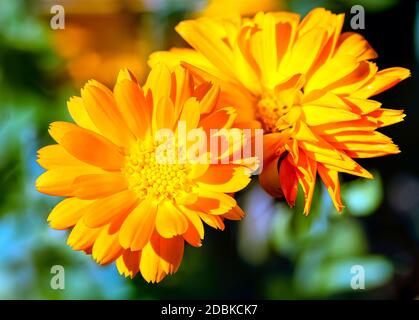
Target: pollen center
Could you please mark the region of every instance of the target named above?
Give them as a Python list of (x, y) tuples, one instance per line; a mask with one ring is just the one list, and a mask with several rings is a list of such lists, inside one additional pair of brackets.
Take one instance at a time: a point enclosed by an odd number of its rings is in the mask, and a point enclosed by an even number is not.
[(152, 141), (142, 141), (136, 143), (130, 150), (129, 154), (126, 157), (125, 167), (123, 168), (123, 172), (127, 178), (129, 189), (133, 190), (141, 198), (151, 196), (159, 200), (167, 199), (172, 200), (182, 193), (190, 193), (194, 184), (188, 177), (190, 170), (190, 164), (177, 163), (173, 161), (168, 161), (157, 155), (158, 148), (160, 144)]
[(273, 132), (277, 132), (278, 130), (276, 125), (279, 119), (289, 111), (290, 107), (280, 102), (276, 97), (272, 96), (266, 96), (261, 99), (258, 103), (256, 113), (257, 118), (262, 124), (263, 129), (268, 133)]

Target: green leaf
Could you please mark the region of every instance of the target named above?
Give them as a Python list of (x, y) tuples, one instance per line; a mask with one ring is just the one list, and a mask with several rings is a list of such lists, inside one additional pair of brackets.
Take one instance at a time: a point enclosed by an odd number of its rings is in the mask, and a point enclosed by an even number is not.
[(371, 214), (377, 210), (381, 203), (383, 199), (383, 191), (381, 179), (379, 174), (375, 171), (374, 176), (375, 178), (371, 180), (363, 179), (359, 179), (349, 183), (345, 184), (342, 188), (342, 197), (349, 213), (355, 216), (367, 216)]

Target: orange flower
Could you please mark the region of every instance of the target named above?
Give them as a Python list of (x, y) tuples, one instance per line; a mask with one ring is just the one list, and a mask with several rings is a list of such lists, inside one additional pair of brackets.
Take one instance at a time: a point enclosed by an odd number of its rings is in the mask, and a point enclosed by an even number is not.
[[(75, 123), (59, 122), (52, 123), (49, 132), (57, 143), (40, 149), (38, 163), (47, 170), (36, 182), (37, 190), (46, 194), (65, 197), (52, 211), (48, 219), (53, 229), (72, 229), (67, 242), (75, 250), (81, 250), (92, 255), (99, 264), (107, 264), (115, 261), (120, 273), (133, 278), (139, 270), (147, 282), (159, 282), (168, 274), (176, 272), (182, 259), (185, 241), (198, 248), (204, 236), (203, 222), (216, 229), (224, 229), (223, 219), (240, 220), (244, 214), (229, 194), (239, 191), (249, 183), (250, 169), (240, 161), (226, 163), (181, 161), (180, 155), (174, 162), (164, 162), (157, 156), (169, 153), (160, 148), (180, 135), (179, 123), (183, 122), (190, 133), (194, 129), (206, 133), (211, 129), (229, 128), (237, 115), (234, 108), (220, 106), (218, 96), (219, 88), (208, 83), (196, 87), (189, 72), (181, 67), (170, 73), (166, 66), (159, 65), (152, 70), (145, 85), (142, 89), (129, 71), (121, 71), (113, 92), (96, 81), (89, 81), (81, 91), (81, 97), (72, 97), (68, 103), (68, 109)], [(160, 129), (173, 130), (175, 136), (162, 142), (159, 137)], [(230, 159), (232, 149), (218, 154), (216, 160)], [(188, 144), (183, 150), (189, 151), (193, 146)]]
[[(146, 66), (146, 58), (150, 51), (150, 39), (145, 31), (140, 38), (138, 31), (138, 13), (126, 11), (122, 13), (114, 12), (103, 14), (88, 12), (81, 14), (76, 11), (68, 10), (66, 6), (66, 14), (65, 29), (51, 33), (52, 44), (56, 51), (65, 61), (67, 70), (75, 85), (80, 86), (93, 77), (107, 85), (112, 85), (115, 78), (121, 68), (128, 68), (137, 74), (145, 74)], [(104, 5), (102, 0), (102, 4), (92, 8), (99, 9)], [(88, 1), (83, 1), (86, 6)], [(51, 7), (49, 5), (48, 14)]]
[(317, 173), (326, 186), (337, 210), (343, 210), (338, 173), (342, 172), (371, 179), (371, 174), (357, 163), (353, 158), (369, 158), (399, 153), (399, 149), (390, 138), (376, 131), (376, 129), (402, 121), (404, 117), (403, 110), (381, 109), (381, 103), (369, 98), (390, 88), (411, 75), (408, 69), (395, 67), (378, 71), (378, 67), (370, 59), (376, 58), (376, 53), (361, 35), (351, 32), (341, 33), (344, 15), (336, 15), (322, 8), (311, 11), (301, 22), (299, 15), (285, 12), (271, 13), (259, 13), (252, 19), (225, 20), (205, 18), (181, 22), (175, 30), (195, 49), (173, 49), (169, 52), (153, 53), (149, 62), (151, 66), (162, 59), (173, 66), (181, 61), (199, 78), (218, 82), (229, 99), (237, 102), (239, 113), (248, 111), (247, 104), (252, 104), (255, 118), (261, 122), (265, 132), (264, 170), (260, 176), (260, 183), (272, 195), (279, 196), (283, 194), (290, 205), (294, 205), (299, 183), (303, 189), (305, 197), (305, 213), (309, 214)]

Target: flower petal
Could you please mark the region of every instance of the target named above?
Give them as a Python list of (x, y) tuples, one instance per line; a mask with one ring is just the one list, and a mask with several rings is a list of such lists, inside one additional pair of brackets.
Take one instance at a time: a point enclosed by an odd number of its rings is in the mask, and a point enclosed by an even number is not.
[(155, 225), (157, 210), (157, 205), (151, 198), (147, 198), (140, 203), (128, 216), (122, 224), (119, 234), (119, 240), (122, 247), (128, 249), (135, 251), (143, 249), (150, 239)]
[(103, 198), (127, 189), (128, 185), (126, 180), (124, 176), (120, 173), (105, 173), (103, 174), (96, 174), (82, 175), (76, 178), (73, 182), (71, 187), (73, 188), (73, 194), (77, 197), (81, 199), (90, 199)]
[(163, 237), (167, 238), (171, 238), (177, 235), (180, 235), (186, 232), (188, 228), (188, 221), (182, 211), (169, 200), (166, 200), (158, 204), (158, 210), (156, 220), (156, 231)]
[(92, 204), (92, 201), (88, 200), (81, 200), (75, 197), (71, 197), (63, 200), (57, 204), (51, 212), (48, 217), (48, 221), (51, 227), (55, 229), (62, 230), (72, 227), (77, 223), (80, 218), (84, 215), (86, 207)]
[(137, 203), (138, 199), (134, 193), (130, 190), (126, 190), (112, 195), (108, 197), (96, 200), (86, 209), (84, 219), (85, 225), (89, 227), (94, 228), (100, 227), (106, 224), (110, 223), (113, 218), (119, 215), (127, 215)]
[(53, 122), (51, 126), (50, 132), (54, 139), (68, 151), (72, 155), (78, 159), (89, 164), (108, 170), (119, 170), (123, 167), (124, 159), (121, 149), (113, 144), (105, 138), (93, 132), (65, 122)]

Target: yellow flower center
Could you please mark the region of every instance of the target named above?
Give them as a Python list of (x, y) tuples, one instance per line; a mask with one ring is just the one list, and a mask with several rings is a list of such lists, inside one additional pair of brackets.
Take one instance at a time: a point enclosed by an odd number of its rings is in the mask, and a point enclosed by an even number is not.
[(174, 163), (170, 161), (164, 161), (162, 157), (156, 156), (156, 151), (160, 144), (149, 140), (145, 141), (139, 141), (130, 149), (129, 153), (126, 157), (125, 166), (122, 170), (126, 177), (130, 189), (137, 193), (140, 198), (151, 196), (159, 200), (167, 199), (172, 200), (182, 193), (191, 193), (194, 182), (187, 178), (191, 168), (189, 164)]
[(263, 129), (268, 133), (275, 132), (279, 131), (276, 125), (279, 119), (288, 112), (291, 108), (278, 101), (280, 100), (273, 96), (266, 96), (261, 99), (258, 103), (256, 113), (257, 118), (262, 124)]

